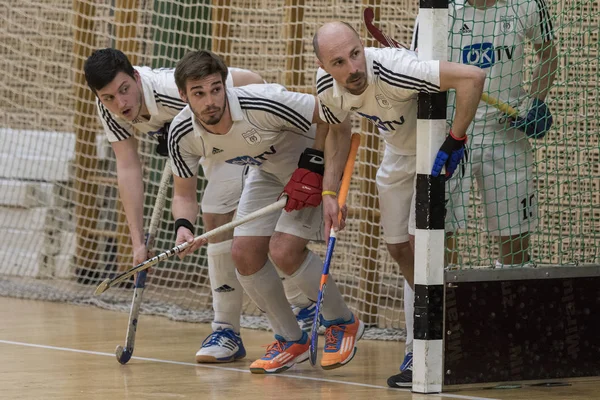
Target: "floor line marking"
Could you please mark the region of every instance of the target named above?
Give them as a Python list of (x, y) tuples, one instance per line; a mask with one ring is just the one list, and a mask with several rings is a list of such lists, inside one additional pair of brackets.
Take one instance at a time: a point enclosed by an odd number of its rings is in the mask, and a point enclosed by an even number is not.
[[(324, 382), (386, 390), (410, 392), (410, 389), (393, 389), (383, 386), (329, 379), (323, 378), (284, 374), (273, 374), (274, 377), (282, 378), (306, 380)], [(191, 366), (195, 367), (236, 372), (250, 373), (249, 369), (244, 369), (205, 364), (194, 363), (143, 357), (133, 356), (130, 359), (176, 365)], [(21, 346), (45, 349), (85, 354), (103, 356), (115, 357), (115, 353), (109, 353), (69, 348), (5, 340), (0, 339), (0, 343)], [(445, 398), (471, 400), (500, 400), (492, 398), (450, 394), (444, 393), (431, 395)]]

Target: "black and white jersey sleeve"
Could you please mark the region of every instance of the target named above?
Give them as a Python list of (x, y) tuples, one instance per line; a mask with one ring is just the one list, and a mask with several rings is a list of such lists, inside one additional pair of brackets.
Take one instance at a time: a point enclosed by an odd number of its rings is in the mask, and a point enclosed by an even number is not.
[(117, 118), (103, 105), (101, 101), (97, 98), (96, 101), (97, 110), (103, 127), (109, 142), (115, 142), (124, 140), (130, 137), (134, 134), (135, 129), (132, 124)]
[(287, 91), (283, 86), (276, 84), (262, 84), (258, 85), (250, 85), (236, 88), (235, 92), (241, 108), (247, 118), (248, 122), (260, 129), (267, 130), (274, 130), (289, 131), (304, 135), (308, 134), (312, 124), (315, 105), (315, 97), (309, 94)]
[(518, 0), (518, 14), (524, 22), (525, 26), (525, 33), (528, 39), (535, 44), (540, 44), (552, 41), (556, 39), (556, 37), (550, 13), (550, 9), (547, 5), (547, 0)]
[(425, 93), (436, 93), (440, 91), (439, 61), (435, 60), (429, 61), (425, 61), (419, 60), (417, 54), (413, 51), (404, 49), (384, 48), (384, 49), (374, 49), (372, 59), (373, 73), (379, 83), (381, 89), (389, 98), (400, 101), (418, 92)]
[(183, 178), (188, 178), (196, 176), (203, 153), (203, 149), (196, 149), (196, 142), (193, 138), (193, 114), (187, 105), (173, 120), (169, 128), (168, 141), (168, 146), (169, 156), (173, 173), (177, 176)]
[(320, 67), (317, 72), (317, 76), (316, 80), (317, 84), (317, 95), (319, 102), (318, 106), (319, 108), (319, 114), (321, 119), (329, 124), (335, 125), (340, 123), (345, 120), (348, 115), (348, 111), (343, 110), (341, 107), (342, 98), (334, 96), (334, 82), (333, 77), (322, 69)]

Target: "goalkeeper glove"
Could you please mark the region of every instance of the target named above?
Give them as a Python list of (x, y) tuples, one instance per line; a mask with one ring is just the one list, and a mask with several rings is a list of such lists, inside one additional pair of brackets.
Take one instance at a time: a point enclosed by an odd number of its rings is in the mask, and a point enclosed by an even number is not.
[(520, 112), (519, 116), (512, 122), (512, 126), (524, 132), (529, 138), (539, 139), (544, 137), (553, 124), (553, 119), (550, 111), (545, 102), (541, 99), (529, 97), (519, 105)]

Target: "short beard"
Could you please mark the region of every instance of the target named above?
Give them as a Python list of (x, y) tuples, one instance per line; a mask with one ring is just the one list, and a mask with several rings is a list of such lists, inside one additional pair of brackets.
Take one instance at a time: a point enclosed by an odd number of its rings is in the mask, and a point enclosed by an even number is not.
[(216, 115), (213, 117), (211, 117), (207, 120), (201, 118), (201, 114), (194, 112), (196, 119), (206, 126), (213, 126), (219, 123), (221, 120), (224, 114), (227, 107), (227, 98), (226, 96), (223, 105), (220, 110), (221, 110), (220, 114)]
[(350, 93), (355, 95), (359, 95), (363, 93), (367, 86), (367, 81), (366, 77), (364, 73), (359, 73), (350, 76), (347, 81), (346, 84), (348, 84), (348, 81), (358, 76), (359, 77), (363, 79), (364, 84), (360, 87), (356, 89), (351, 89), (347, 86), (346, 88)]

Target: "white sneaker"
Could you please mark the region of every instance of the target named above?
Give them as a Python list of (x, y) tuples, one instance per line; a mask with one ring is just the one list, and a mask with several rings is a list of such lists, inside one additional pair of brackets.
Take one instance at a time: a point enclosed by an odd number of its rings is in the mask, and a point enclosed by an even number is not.
[(220, 327), (209, 335), (203, 342), (201, 347), (196, 354), (196, 362), (201, 363), (220, 363), (231, 362), (242, 359), (246, 356), (246, 352), (239, 334), (234, 332), (233, 329)]

